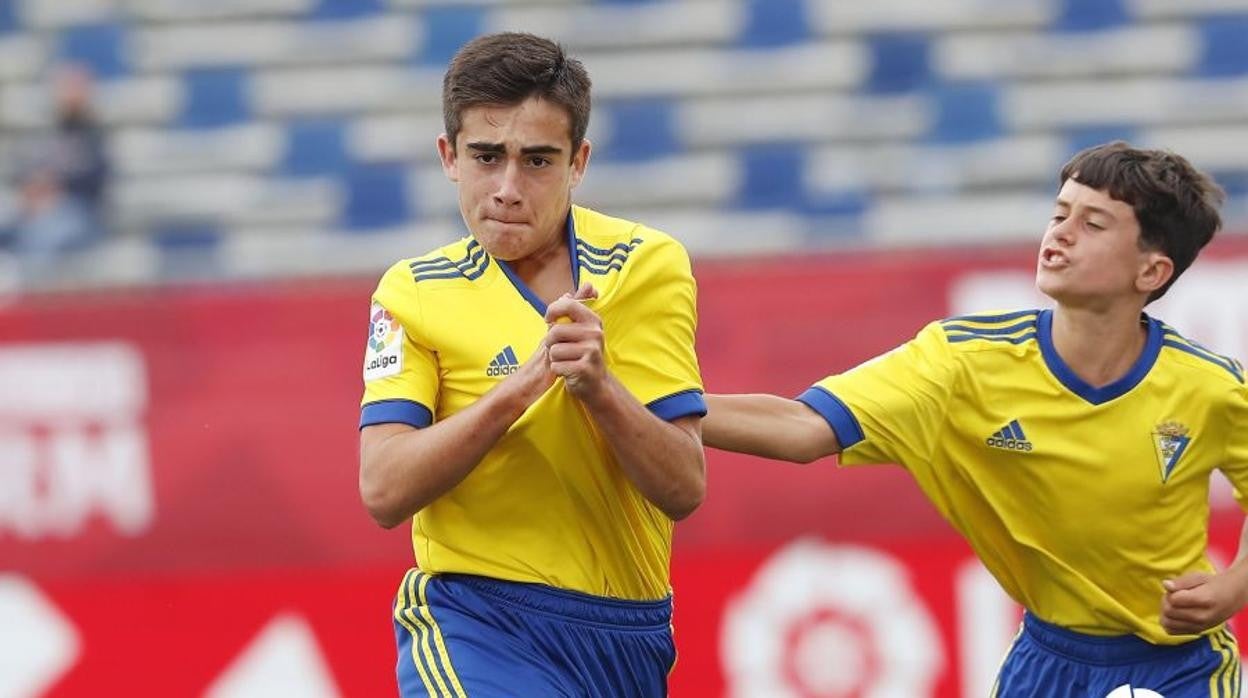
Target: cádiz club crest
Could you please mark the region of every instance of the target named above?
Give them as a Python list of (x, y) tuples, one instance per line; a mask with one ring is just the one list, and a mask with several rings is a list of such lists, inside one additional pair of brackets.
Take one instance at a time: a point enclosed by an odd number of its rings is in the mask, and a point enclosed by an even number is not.
[(1189, 429), (1181, 423), (1173, 421), (1167, 421), (1158, 425), (1153, 433), (1153, 439), (1156, 453), (1161, 473), (1162, 483), (1167, 482), (1174, 469), (1184, 453), (1190, 442)]

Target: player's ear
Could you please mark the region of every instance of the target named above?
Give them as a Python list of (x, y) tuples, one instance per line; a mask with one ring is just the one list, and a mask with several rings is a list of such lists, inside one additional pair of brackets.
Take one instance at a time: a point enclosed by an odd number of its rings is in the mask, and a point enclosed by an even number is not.
[(1136, 283), (1137, 291), (1149, 294), (1161, 288), (1172, 278), (1174, 271), (1174, 263), (1168, 256), (1159, 251), (1149, 251), (1144, 254), (1140, 271), (1137, 277)]
[(458, 182), (459, 177), (457, 155), (454, 143), (452, 143), (446, 133), (443, 133), (438, 136), (437, 143), (438, 152), (443, 170), (446, 176), (453, 182)]
[(583, 138), (573, 155), (570, 165), (572, 170), (571, 175), (571, 187), (574, 188), (579, 185), (584, 176), (590, 158), (592, 147), (591, 143), (587, 138)]

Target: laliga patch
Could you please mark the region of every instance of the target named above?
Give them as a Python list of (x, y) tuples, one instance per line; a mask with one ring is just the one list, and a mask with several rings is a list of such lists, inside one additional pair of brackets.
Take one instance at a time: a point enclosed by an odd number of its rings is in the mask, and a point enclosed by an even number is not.
[(403, 328), (394, 318), (391, 313), (378, 303), (373, 303), (370, 314), (370, 329), (364, 363), (363, 378), (367, 381), (398, 375), (402, 369), (403, 347)]

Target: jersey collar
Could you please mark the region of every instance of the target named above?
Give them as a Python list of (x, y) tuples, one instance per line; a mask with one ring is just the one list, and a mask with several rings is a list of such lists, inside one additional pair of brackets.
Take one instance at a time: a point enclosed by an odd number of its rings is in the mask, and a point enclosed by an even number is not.
[(1044, 360), (1051, 373), (1069, 390), (1093, 405), (1099, 405), (1124, 395), (1141, 382), (1155, 363), (1162, 345), (1162, 331), (1159, 322), (1145, 314), (1141, 314), (1141, 321), (1147, 325), (1146, 343), (1140, 356), (1128, 372), (1121, 378), (1108, 385), (1098, 388), (1092, 386), (1076, 375), (1062, 359), (1054, 347), (1052, 340), (1052, 309), (1039, 312), (1037, 337)]
[[(511, 268), (509, 264), (502, 260), (494, 260), (519, 293), (543, 318), (546, 314), (547, 306), (524, 282)], [(565, 233), (573, 283), (572, 288), (573, 293), (579, 286), (579, 268), (577, 250), (577, 239), (573, 212), (570, 207), (565, 224)]]

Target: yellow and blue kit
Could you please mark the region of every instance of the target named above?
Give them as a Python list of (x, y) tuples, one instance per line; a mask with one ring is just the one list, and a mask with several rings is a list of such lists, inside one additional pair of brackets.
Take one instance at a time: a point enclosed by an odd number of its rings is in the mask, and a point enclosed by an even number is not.
[[(400, 591), (394, 615), (400, 643), (408, 646), (408, 682), (432, 695), (460, 696), (456, 684), (478, 680), (461, 668), (495, 665), (505, 678), (506, 653), (527, 642), (501, 632), (496, 642), (480, 636), (481, 605), (493, 600), (530, 610), (535, 623), (556, 614), (573, 625), (658, 628), (661, 643), (671, 650), (669, 561), (673, 523), (630, 483), (584, 407), (557, 381), (507, 432), (460, 484), (414, 515), (412, 537), (418, 565)], [(469, 406), (527, 361), (546, 334), (545, 305), (504, 262), (493, 258), (470, 237), (394, 266), (383, 277), (373, 298), (360, 426), (396, 422), (424, 428)], [(599, 296), (587, 305), (603, 320), (606, 368), (652, 413), (665, 420), (706, 413), (694, 347), (696, 293), (687, 252), (663, 232), (573, 206), (565, 228), (573, 283), (592, 282)], [(534, 631), (534, 636), (573, 643), (577, 633)], [(600, 653), (612, 643), (601, 643), (562, 651)], [(662, 682), (674, 657), (664, 659), (652, 673)], [(595, 695), (631, 695), (635, 687), (615, 692), (606, 684)], [(529, 649), (515, 662), (540, 661), (540, 651)], [(555, 695), (536, 686), (525, 695)], [(486, 686), (473, 695), (496, 695)], [(617, 633), (624, 639), (646, 633)], [(661, 695), (654, 686), (643, 693)]]
[[(1144, 655), (1137, 673), (1136, 653), (1111, 651), (1113, 670), (1094, 681), (1127, 684), (1172, 696), (1238, 695), (1238, 658), (1234, 639), (1219, 626), (1201, 637), (1168, 635), (1160, 624), (1162, 581), (1192, 571), (1214, 571), (1206, 551), (1210, 472), (1219, 468), (1241, 492), (1248, 491), (1248, 395), (1242, 365), (1183, 337), (1171, 327), (1144, 314), (1141, 320), (1148, 336), (1141, 356), (1125, 377), (1097, 388), (1082, 381), (1063, 361), (1052, 344), (1053, 310), (1029, 310), (958, 317), (930, 324), (907, 344), (844, 373), (822, 380), (798, 398), (826, 418), (842, 446), (841, 465), (896, 463), (906, 468), (939, 511), (962, 534), (1007, 593), (1027, 609), (1029, 619), (1001, 676), (1001, 695), (1064, 695), (1057, 687), (1011, 682), (1011, 673), (1034, 671), (1015, 660), (1020, 645), (1043, 639), (1096, 668), (1101, 654), (1076, 651), (1082, 640), (1099, 649), (1120, 642), (1164, 646)], [(1207, 663), (1199, 682), (1186, 672), (1192, 691), (1157, 679), (1159, 664), (1179, 655)]]

